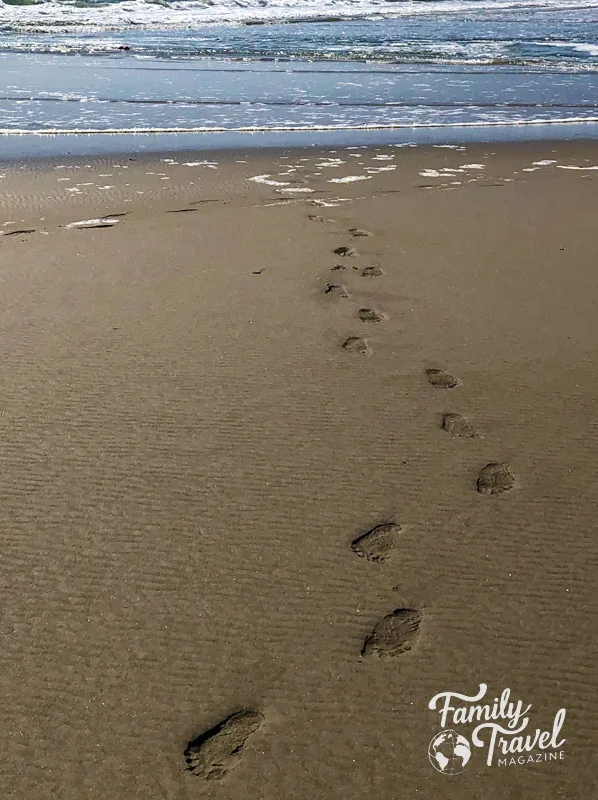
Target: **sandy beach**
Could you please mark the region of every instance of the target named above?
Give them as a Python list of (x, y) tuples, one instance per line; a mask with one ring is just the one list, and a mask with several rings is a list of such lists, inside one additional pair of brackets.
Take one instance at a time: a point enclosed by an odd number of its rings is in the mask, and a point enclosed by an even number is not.
[[(0, 525), (1, 624), (0, 783), (3, 797), (21, 800), (192, 800), (481, 800), (589, 800), (596, 795), (597, 526), (596, 435), (598, 252), (595, 224), (598, 190), (598, 149), (595, 142), (314, 149), (27, 162), (0, 167), (0, 274), (2, 298)], [(506, 689), (528, 709), (526, 735), (550, 730), (561, 746), (534, 750), (534, 763), (498, 753), (487, 764), (489, 728), (477, 746), (471, 725), (442, 720), (429, 701), (447, 691), (475, 697), (483, 683), (490, 705)], [(429, 745), (440, 729), (456, 729), (468, 740), (472, 756), (459, 775), (443, 774), (430, 762)], [(552, 728), (559, 709), (567, 709), (560, 734)]]

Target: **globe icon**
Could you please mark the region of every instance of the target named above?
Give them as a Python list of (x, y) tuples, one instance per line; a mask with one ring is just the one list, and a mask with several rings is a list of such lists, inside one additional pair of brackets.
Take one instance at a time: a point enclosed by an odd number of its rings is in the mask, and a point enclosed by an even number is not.
[(428, 749), (428, 753), (431, 764), (439, 772), (449, 775), (455, 775), (463, 772), (471, 756), (471, 749), (468, 740), (462, 735), (453, 730), (447, 729), (436, 734), (431, 741)]

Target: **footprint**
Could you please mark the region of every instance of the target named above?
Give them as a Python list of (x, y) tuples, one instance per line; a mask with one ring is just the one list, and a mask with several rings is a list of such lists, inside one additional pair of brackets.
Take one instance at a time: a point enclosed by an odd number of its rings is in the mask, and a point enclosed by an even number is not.
[(454, 436), (465, 438), (474, 438), (476, 435), (475, 429), (463, 415), (456, 413), (444, 413), (442, 418), (441, 429)]
[(377, 266), (365, 266), (360, 274), (364, 277), (378, 277), (384, 274), (383, 270)]
[(361, 321), (366, 322), (380, 322), (385, 319), (385, 316), (381, 313), (369, 308), (363, 308), (359, 310), (358, 315)]
[(336, 220), (329, 218), (325, 218), (324, 216), (316, 214), (311, 214), (307, 216), (310, 221), (312, 221), (322, 223), (332, 223)]
[(430, 384), (436, 388), (451, 389), (461, 384), (460, 380), (444, 370), (440, 369), (426, 369), (426, 375)]
[(418, 637), (423, 615), (418, 609), (396, 609), (393, 613), (382, 618), (376, 625), (370, 635), (366, 637), (361, 653), (364, 656), (376, 656), (382, 658), (394, 657), (412, 649)]
[(344, 270), (346, 269), (346, 266), (342, 264), (338, 264), (331, 267), (331, 271), (335, 271)]
[(328, 295), (332, 295), (345, 298), (349, 296), (344, 285), (338, 284), (327, 283), (324, 293)]
[(362, 229), (356, 228), (350, 228), (349, 231), (354, 237), (368, 237), (372, 235), (370, 231)]
[(401, 530), (400, 526), (393, 523), (385, 523), (376, 526), (368, 532), (360, 536), (353, 541), (350, 548), (359, 556), (373, 562), (382, 562), (387, 561), (395, 547), (397, 538)]
[(263, 714), (252, 710), (241, 710), (228, 717), (209, 730), (203, 733), (188, 743), (184, 756), (188, 766), (188, 771), (209, 780), (218, 780), (226, 776), (229, 770), (236, 764), (249, 737), (258, 730), (263, 719)]
[(367, 344), (366, 340), (361, 337), (357, 336), (351, 336), (346, 339), (342, 345), (343, 349), (349, 352), (367, 353), (371, 351)]
[(511, 490), (515, 484), (515, 478), (508, 464), (493, 462), (488, 464), (480, 471), (477, 482), (477, 491), (481, 494), (487, 495), (494, 494), (500, 494)]
[(341, 246), (336, 248), (333, 252), (337, 255), (344, 257), (353, 257), (357, 255), (357, 251), (353, 248), (348, 246)]

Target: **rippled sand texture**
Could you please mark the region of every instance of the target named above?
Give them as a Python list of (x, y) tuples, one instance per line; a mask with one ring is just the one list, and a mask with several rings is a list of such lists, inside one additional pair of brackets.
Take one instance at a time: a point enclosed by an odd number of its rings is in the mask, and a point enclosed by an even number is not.
[[(598, 155), (593, 144), (524, 147), (394, 148), (165, 157), (154, 162), (119, 159), (0, 170), (0, 272), (2, 287), (0, 430), (0, 716), (0, 782), (4, 798), (134, 800), (201, 798), (260, 800), (379, 798), (591, 798), (595, 780), (596, 716), (589, 698), (596, 689), (596, 342), (598, 338), (595, 220)], [(439, 727), (429, 698), (448, 689), (474, 694), (482, 682), (532, 703), (532, 727), (549, 727), (559, 707), (567, 708), (563, 762), (491, 768), (476, 748), (464, 773), (452, 779), (433, 770), (427, 746)]]

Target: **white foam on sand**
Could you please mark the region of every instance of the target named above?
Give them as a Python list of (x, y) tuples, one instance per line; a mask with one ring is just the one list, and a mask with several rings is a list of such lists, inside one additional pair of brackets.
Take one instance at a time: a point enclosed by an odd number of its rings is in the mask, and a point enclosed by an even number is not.
[[(208, 168), (214, 169), (218, 169), (218, 162), (214, 162), (206, 160), (191, 162), (184, 162), (183, 166), (193, 167), (204, 166)], [(177, 163), (176, 161), (171, 163)]]
[(372, 175), (351, 175), (340, 178), (333, 178), (328, 180), (328, 182), (333, 183), (347, 183), (371, 179)]
[(113, 225), (119, 222), (119, 218), (112, 218), (108, 217), (106, 218), (100, 218), (78, 221), (70, 223), (64, 226), (66, 229), (79, 228), (93, 227), (99, 225)]
[(556, 169), (557, 168), (561, 169), (574, 170), (598, 170), (598, 166), (589, 166), (567, 165), (557, 165)]
[(532, 166), (546, 166), (551, 165), (557, 163), (556, 160), (542, 160), (540, 161), (532, 162)]
[(260, 184), (266, 185), (277, 186), (290, 186), (289, 182), (284, 182), (272, 180), (270, 174), (265, 174), (249, 177), (247, 180)]
[(335, 198), (328, 200), (324, 200), (316, 199), (308, 201), (311, 205), (319, 207), (335, 207), (345, 202), (351, 202), (351, 198)]

